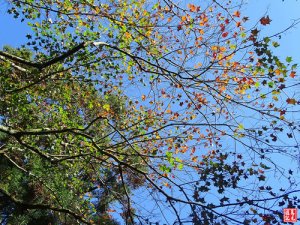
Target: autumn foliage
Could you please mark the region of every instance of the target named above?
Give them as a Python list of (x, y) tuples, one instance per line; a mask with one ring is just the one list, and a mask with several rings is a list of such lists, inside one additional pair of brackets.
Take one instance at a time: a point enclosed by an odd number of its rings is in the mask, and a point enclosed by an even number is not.
[[(16, 19), (27, 22), (32, 29), (23, 46), (17, 49), (6, 47), (0, 52), (1, 88), (0, 114), (1, 118), (0, 181), (0, 203), (3, 220), (6, 224), (39, 224), (43, 221), (53, 224), (150, 224), (158, 222), (174, 224), (282, 224), (282, 208), (298, 207), (293, 171), (279, 166), (274, 154), (280, 154), (285, 157), (294, 157), (295, 135), (299, 128), (292, 114), (299, 104), (294, 88), (298, 85), (297, 65), (290, 56), (284, 58), (274, 55), (273, 49), (279, 47), (278, 38), (281, 33), (268, 37), (261, 37), (260, 30), (272, 22), (268, 15), (263, 16), (256, 27), (249, 28), (247, 23), (250, 18), (242, 14), (240, 2), (202, 1), (198, 4), (167, 1), (115, 1), (26, 0), (22, 1), (7, 1), (8, 11)], [(284, 182), (283, 186), (274, 185), (278, 172)]]

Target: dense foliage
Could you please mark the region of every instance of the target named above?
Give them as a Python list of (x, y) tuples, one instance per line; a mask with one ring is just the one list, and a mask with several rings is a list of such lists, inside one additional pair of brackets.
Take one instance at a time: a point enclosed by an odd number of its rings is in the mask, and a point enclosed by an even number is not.
[[(279, 166), (276, 155), (290, 159), (297, 157), (298, 145), (295, 136), (300, 129), (293, 115), (299, 103), (297, 93), (293, 91), (298, 84), (296, 72), (297, 66), (291, 57), (279, 58), (271, 50), (280, 46), (277, 40), (279, 33), (271, 37), (260, 37), (260, 28), (272, 23), (269, 16), (262, 17), (257, 26), (248, 30), (244, 28), (249, 18), (241, 15), (241, 4), (237, 1), (201, 1), (200, 5), (179, 3), (168, 1), (141, 1), (137, 0), (117, 1), (26, 0), (18, 1), (6, 1), (9, 13), (15, 18), (27, 23), (32, 29), (24, 45), (19, 48), (5, 47), (0, 53), (1, 86), (0, 95), (0, 207), (3, 224), (49, 225), (72, 224), (150, 224), (158, 223), (185, 224), (281, 224), (283, 220), (282, 209), (298, 207), (299, 201), (295, 194), (297, 183), (292, 171)], [(284, 182), (282, 187), (274, 182), (279, 179)]]

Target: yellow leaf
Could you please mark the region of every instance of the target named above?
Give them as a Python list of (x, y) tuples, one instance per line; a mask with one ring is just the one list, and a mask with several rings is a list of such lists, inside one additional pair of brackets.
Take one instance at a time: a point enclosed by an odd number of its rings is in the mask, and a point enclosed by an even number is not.
[(194, 67), (195, 69), (196, 67), (196, 69), (201, 67), (202, 65), (202, 63), (201, 62), (197, 63)]
[(218, 49), (218, 47), (216, 46), (212, 46), (211, 49), (213, 51), (217, 51)]
[(110, 105), (108, 104), (104, 104), (103, 107), (104, 110), (109, 111), (110, 109)]
[(243, 124), (239, 124), (238, 127), (239, 130), (244, 130), (244, 128)]

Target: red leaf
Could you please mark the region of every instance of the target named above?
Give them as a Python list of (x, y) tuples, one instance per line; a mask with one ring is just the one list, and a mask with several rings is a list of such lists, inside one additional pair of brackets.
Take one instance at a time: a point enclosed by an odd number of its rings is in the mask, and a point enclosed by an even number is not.
[(196, 148), (194, 146), (191, 151), (191, 154), (194, 154), (196, 150)]
[(280, 116), (285, 115), (286, 111), (287, 110), (280, 110)]
[(224, 38), (228, 36), (228, 32), (224, 32), (222, 35), (223, 39)]
[(225, 30), (225, 25), (223, 24), (220, 25), (221, 29), (221, 32), (224, 32)]
[(260, 23), (263, 25), (265, 25), (270, 24), (271, 20), (269, 17), (270, 16), (265, 16), (267, 17), (263, 17), (260, 19)]

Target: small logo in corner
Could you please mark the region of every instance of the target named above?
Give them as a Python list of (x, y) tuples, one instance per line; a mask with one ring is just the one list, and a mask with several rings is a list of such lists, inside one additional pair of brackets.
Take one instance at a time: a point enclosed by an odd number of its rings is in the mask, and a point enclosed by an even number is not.
[(286, 208), (285, 210), (284, 208), (283, 218), (284, 216), (283, 220), (284, 218), (284, 222), (297, 222), (298, 213), (297, 212), (297, 208)]

